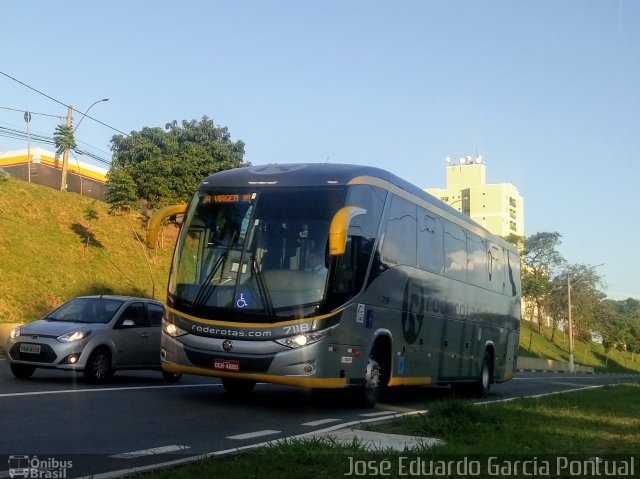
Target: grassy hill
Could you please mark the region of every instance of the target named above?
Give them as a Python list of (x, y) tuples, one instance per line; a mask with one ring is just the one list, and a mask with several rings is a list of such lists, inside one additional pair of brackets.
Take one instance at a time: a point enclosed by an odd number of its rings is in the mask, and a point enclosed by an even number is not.
[[(154, 251), (146, 250), (136, 237), (137, 234), (144, 241), (145, 230), (142, 225), (142, 219), (138, 214), (110, 215), (106, 204), (74, 193), (61, 193), (53, 189), (0, 176), (0, 322), (21, 322), (36, 319), (71, 297), (87, 294), (122, 294), (165, 299), (169, 265), (177, 231), (175, 227), (166, 227), (164, 233), (165, 247)], [(150, 265), (145, 258), (145, 249), (150, 257)]]
[[(607, 353), (601, 344), (591, 343), (576, 339), (574, 343), (574, 363), (594, 367), (595, 372), (626, 373), (640, 373), (640, 355), (614, 349)], [(546, 327), (542, 335), (538, 333), (537, 325), (523, 320), (521, 324), (519, 355), (549, 359), (565, 362), (569, 361), (569, 354), (568, 335), (557, 331), (552, 342), (551, 331)]]

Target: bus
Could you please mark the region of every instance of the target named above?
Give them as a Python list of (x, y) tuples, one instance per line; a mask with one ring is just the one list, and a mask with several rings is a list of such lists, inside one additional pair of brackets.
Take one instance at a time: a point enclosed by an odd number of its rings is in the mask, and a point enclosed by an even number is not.
[(162, 368), (168, 372), (218, 377), (227, 391), (233, 395), (248, 394), (258, 382), (322, 389), (349, 388), (359, 405), (372, 408), (386, 387), (444, 383), (485, 396), (493, 383), (507, 381), (515, 375), (520, 319), (520, 256), (514, 246), (426, 192), (388, 172), (374, 167), (337, 164), (277, 164), (239, 168), (216, 173), (203, 180), (189, 205), (175, 205), (161, 209), (150, 219), (146, 246), (155, 247), (163, 219), (173, 215), (184, 214), (171, 266), (161, 345)]

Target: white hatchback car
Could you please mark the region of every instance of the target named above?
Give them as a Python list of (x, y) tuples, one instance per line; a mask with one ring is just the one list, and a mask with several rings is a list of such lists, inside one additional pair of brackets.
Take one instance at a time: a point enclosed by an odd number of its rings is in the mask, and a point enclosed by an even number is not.
[[(39, 368), (59, 369), (82, 372), (88, 382), (101, 383), (107, 380), (115, 370), (134, 369), (151, 369), (160, 370), (160, 347), (161, 325), (164, 308), (161, 303), (145, 298), (101, 295), (77, 297), (65, 303), (42, 319), (29, 324), (20, 326), (11, 331), (7, 346), (7, 355), (12, 373), (19, 378), (28, 378)], [(163, 375), (167, 381), (178, 381), (181, 375), (163, 371)]]

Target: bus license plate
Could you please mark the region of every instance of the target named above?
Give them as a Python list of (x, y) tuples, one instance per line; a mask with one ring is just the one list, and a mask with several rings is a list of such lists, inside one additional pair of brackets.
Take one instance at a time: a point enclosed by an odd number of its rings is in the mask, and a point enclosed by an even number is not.
[(37, 344), (30, 344), (26, 343), (28, 344), (21, 344), (19, 350), (21, 353), (34, 354), (40, 354), (41, 350), (41, 345)]
[(240, 371), (240, 362), (235, 360), (218, 359), (214, 359), (213, 366), (214, 369), (223, 371), (238, 372)]

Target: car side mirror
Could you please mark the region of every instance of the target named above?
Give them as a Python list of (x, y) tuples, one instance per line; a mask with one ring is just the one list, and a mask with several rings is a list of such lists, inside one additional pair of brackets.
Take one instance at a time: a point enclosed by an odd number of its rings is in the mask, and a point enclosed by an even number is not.
[(124, 320), (122, 324), (122, 328), (131, 328), (136, 326), (136, 324), (133, 320), (127, 319), (125, 320)]

